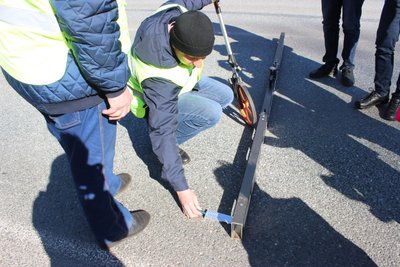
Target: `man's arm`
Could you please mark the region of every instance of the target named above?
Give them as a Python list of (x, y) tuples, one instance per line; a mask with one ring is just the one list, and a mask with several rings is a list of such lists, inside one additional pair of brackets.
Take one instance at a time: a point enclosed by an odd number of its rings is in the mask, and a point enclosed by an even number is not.
[(121, 46), (118, 39), (120, 35), (119, 27), (117, 23), (118, 13), (118, 6), (116, 0), (93, 0), (89, 1), (77, 0), (50, 0), (55, 12), (61, 29), (82, 73), (89, 83), (96, 89), (104, 93), (115, 93), (111, 97), (115, 97), (122, 93), (130, 76), (127, 55), (121, 51)]
[(176, 139), (176, 132), (178, 124), (178, 97), (180, 88), (170, 82), (161, 79), (151, 78), (142, 82), (145, 101), (149, 108), (148, 124), (150, 137), (154, 153), (156, 154), (162, 165), (162, 178), (167, 180), (176, 192), (180, 201), (184, 214), (190, 218), (201, 216), (199, 209), (201, 209), (194, 191), (190, 190), (185, 177), (183, 168)]
[(148, 121), (149, 133), (153, 149), (163, 166), (162, 173), (162, 178), (167, 180), (171, 185), (175, 191), (180, 191), (188, 189), (188, 185), (185, 176), (177, 144), (176, 136), (176, 132), (178, 124), (178, 95), (180, 90), (181, 89), (174, 84), (165, 80), (155, 78), (151, 78), (142, 82), (142, 86), (144, 93), (144, 99), (149, 109)]
[(102, 113), (108, 116), (110, 120), (119, 120), (129, 112), (129, 108), (132, 97), (126, 87), (130, 74), (128, 63), (127, 55), (122, 52), (119, 40), (120, 33), (119, 26), (116, 21), (118, 17), (118, 6), (116, 0), (91, 0), (90, 2), (79, 0), (71, 0), (67, 1), (55, 0), (50, 0), (55, 11), (60, 27), (78, 65), (82, 74), (91, 85), (101, 94), (106, 96), (110, 107)]

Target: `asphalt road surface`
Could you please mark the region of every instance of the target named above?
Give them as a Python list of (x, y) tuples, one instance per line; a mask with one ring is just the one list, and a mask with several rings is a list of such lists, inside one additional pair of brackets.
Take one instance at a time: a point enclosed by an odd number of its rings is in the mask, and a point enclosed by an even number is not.
[[(259, 113), (268, 83), (268, 74), (280, 33), (285, 31), (285, 47), (269, 122), (256, 172), (256, 180), (242, 240), (231, 239), (229, 226), (205, 219), (188, 220), (184, 217), (169, 190), (159, 179), (159, 164), (152, 154), (144, 123), (130, 115), (120, 121), (116, 151), (115, 172), (130, 172), (134, 177), (132, 185), (118, 199), (131, 209), (146, 209), (153, 218), (143, 233), (119, 244), (109, 252), (102, 251), (95, 244), (76, 197), (65, 155), (56, 141), (48, 132), (40, 114), (13, 91), (0, 75), (0, 203), (0, 266), (279, 266), (400, 266), (400, 123), (384, 121), (381, 117), (383, 109), (373, 108), (361, 112), (353, 108), (353, 103), (368, 92), (368, 88), (373, 86), (374, 68), (374, 42), (383, 0), (368, 0), (364, 4), (360, 39), (356, 56), (355, 86), (347, 89), (333, 76), (315, 81), (308, 79), (308, 73), (319, 66), (324, 52), (320, 5), (318, 0), (243, 1), (239, 0), (221, 0), (222, 12), (233, 52), (243, 70), (241, 76), (251, 92)], [(184, 168), (190, 185), (197, 193), (202, 207), (230, 214), (240, 187), (253, 132), (245, 126), (233, 105), (228, 108), (217, 126), (183, 145), (193, 161)], [(210, 6), (202, 9), (215, 23), (216, 41), (214, 51), (206, 60), (205, 74), (225, 82), (231, 75), (224, 43), (214, 9)], [(139, 22), (153, 12), (163, 1), (128, 1), (128, 13), (132, 39)], [(393, 84), (399, 72), (400, 58), (397, 54)]]

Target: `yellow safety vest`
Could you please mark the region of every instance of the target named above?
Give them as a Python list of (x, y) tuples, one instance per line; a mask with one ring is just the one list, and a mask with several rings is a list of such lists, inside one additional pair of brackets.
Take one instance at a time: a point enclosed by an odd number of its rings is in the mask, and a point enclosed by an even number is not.
[[(43, 85), (52, 83), (60, 79), (65, 73), (68, 54), (69, 49), (66, 43), (51, 6), (48, 0), (0, 0), (0, 66), (12, 76), (16, 79), (27, 84), (38, 85)], [(119, 8), (119, 17), (117, 22), (120, 26), (121, 32), (120, 40), (122, 44), (122, 50), (127, 54), (130, 48), (131, 42), (130, 40), (125, 9), (126, 4), (125, 0), (117, 0)]]
[[(134, 50), (132, 50), (129, 58), (132, 72), (130, 80), (128, 81), (133, 97), (131, 104), (131, 111), (137, 118), (143, 118), (146, 114), (147, 105), (145, 103), (143, 99), (143, 90), (141, 84), (143, 81), (149, 78), (162, 78), (170, 81), (178, 86), (182, 87), (180, 94), (191, 91), (199, 80), (202, 68), (199, 68), (187, 66), (181, 63), (172, 68), (161, 68), (144, 62), (136, 55)], [(179, 7), (182, 13), (188, 11), (185, 7), (175, 4), (168, 4), (160, 7), (154, 14), (168, 9)]]

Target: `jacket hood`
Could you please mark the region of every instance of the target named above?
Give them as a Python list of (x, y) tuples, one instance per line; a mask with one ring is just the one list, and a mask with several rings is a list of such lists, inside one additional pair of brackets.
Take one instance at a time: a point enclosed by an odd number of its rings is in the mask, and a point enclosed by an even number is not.
[(175, 21), (176, 17), (180, 16), (180, 11), (176, 9), (165, 12), (160, 12), (149, 17), (143, 21), (137, 31), (132, 48), (136, 54), (143, 62), (154, 65), (154, 66), (164, 68), (171, 68), (178, 65), (178, 61), (173, 52), (170, 43), (170, 39), (168, 29), (168, 24)]

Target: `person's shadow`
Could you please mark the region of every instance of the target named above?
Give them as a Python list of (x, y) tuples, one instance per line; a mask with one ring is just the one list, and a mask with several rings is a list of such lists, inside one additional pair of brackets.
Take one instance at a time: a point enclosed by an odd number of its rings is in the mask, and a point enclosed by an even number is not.
[(142, 161), (147, 167), (150, 178), (156, 181), (172, 194), (171, 195), (174, 199), (177, 205), (180, 206), (180, 203), (176, 193), (173, 189), (171, 185), (166, 180), (161, 177), (162, 165), (153, 151), (148, 131), (146, 119), (142, 119), (136, 118), (133, 114), (129, 114), (119, 121), (122, 126), (126, 128), (133, 147), (136, 154)]
[(33, 224), (41, 239), (44, 248), (50, 260), (50, 266), (86, 266), (124, 266), (121, 261), (108, 251), (105, 251), (99, 248), (95, 241), (81, 207), (78, 198), (69, 169), (69, 166), (66, 155), (62, 155), (57, 157), (53, 162), (48, 184), (46, 190), (39, 193), (33, 205), (32, 218)]
[[(292, 148), (300, 151), (312, 160), (327, 169), (331, 175), (321, 175), (321, 180), (347, 197), (367, 204), (374, 216), (384, 222), (400, 221), (400, 187), (399, 172), (390, 164), (382, 160), (375, 151), (368, 147), (372, 142), (379, 149), (384, 149), (398, 155), (400, 151), (399, 133), (397, 129), (363, 114), (353, 108), (353, 103), (347, 103), (342, 99), (308, 79), (308, 72), (318, 67), (318, 63), (293, 53), (291, 48), (285, 46), (282, 63), (278, 78), (279, 95), (274, 96), (272, 110), (268, 129), (274, 137), (265, 138), (264, 143), (270, 146)], [(370, 266), (376, 265), (366, 253), (331, 227), (327, 222), (299, 198), (277, 199), (262, 191), (256, 182), (254, 189), (242, 242), (248, 253), (250, 264), (256, 266)], [(276, 43), (238, 28), (227, 25), (227, 33), (236, 41), (231, 44), (233, 51), (241, 51), (235, 55), (243, 68), (254, 75), (251, 78), (244, 76), (245, 82), (252, 85), (250, 89), (259, 111), (262, 102), (268, 78), (265, 71), (271, 65)], [(247, 143), (241, 139), (233, 165), (221, 162), (221, 167), (215, 170), (215, 175), (224, 192), (218, 211), (229, 214), (232, 206), (241, 185), (232, 185), (232, 180), (237, 181), (243, 177), (247, 149), (243, 148)], [(335, 88), (342, 94), (348, 94), (356, 100), (366, 93), (360, 88), (344, 88), (335, 78), (327, 77), (318, 81)], [(221, 47), (219, 51), (225, 54), (225, 49)], [(228, 225), (224, 228), (229, 232)], [(268, 56), (265, 51), (271, 51)], [(296, 163), (294, 158), (292, 167)]]
[[(346, 266), (377, 266), (365, 252), (339, 233), (311, 208), (299, 198), (290, 198), (286, 199), (273, 198), (261, 189), (255, 182), (242, 240), (242, 244), (247, 251), (249, 262), (251, 266), (335, 266), (339, 267)], [(222, 188), (231, 188), (231, 176), (227, 177), (226, 173), (231, 173), (231, 169), (236, 169), (235, 162), (241, 160), (237, 158), (233, 164), (220, 162), (221, 167), (215, 171), (215, 175)], [(226, 213), (230, 210), (229, 201), (237, 197), (230, 191), (225, 190), (218, 211)], [(230, 234), (230, 225), (222, 225)]]
[(290, 147), (299, 150), (329, 171), (330, 175), (321, 175), (321, 179), (327, 184), (350, 199), (359, 201), (367, 205), (374, 216), (384, 222), (400, 222), (400, 173), (395, 162), (387, 162), (392, 158), (379, 155), (377, 151), (381, 151), (395, 155), (400, 155), (400, 147), (399, 130), (378, 120), (368, 116), (354, 108), (354, 101), (366, 93), (358, 87), (347, 88), (343, 87), (334, 78), (328, 77), (319, 81), (319, 82), (333, 86), (342, 94), (348, 94), (352, 99), (351, 103), (347, 103), (342, 99), (328, 91), (323, 89), (307, 79), (307, 69), (296, 73), (299, 75), (289, 75), (295, 73), (296, 63), (313, 68), (315, 63), (291, 52), (285, 54), (285, 66), (281, 74), (285, 78), (280, 81), (281, 95), (275, 98), (275, 111), (276, 117), (272, 122), (269, 130), (277, 138), (266, 138), (264, 143), (278, 147)]

